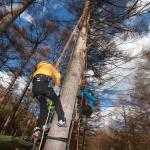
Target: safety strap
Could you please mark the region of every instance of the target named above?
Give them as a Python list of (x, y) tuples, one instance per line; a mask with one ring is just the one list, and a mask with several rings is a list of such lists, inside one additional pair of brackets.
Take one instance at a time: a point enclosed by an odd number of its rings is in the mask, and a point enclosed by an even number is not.
[(66, 142), (68, 142), (68, 138), (61, 137), (57, 137), (47, 136), (46, 139), (50, 139), (59, 141), (64, 142), (68, 143)]

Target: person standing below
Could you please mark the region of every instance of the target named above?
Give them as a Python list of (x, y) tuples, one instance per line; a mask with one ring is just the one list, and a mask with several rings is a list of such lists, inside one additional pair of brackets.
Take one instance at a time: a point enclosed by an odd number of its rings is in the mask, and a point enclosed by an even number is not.
[[(41, 61), (41, 62), (37, 64), (35, 72), (33, 74), (33, 81), (32, 92), (34, 97), (36, 97), (40, 104), (40, 112), (38, 124), (41, 128), (45, 123), (46, 117), (47, 117), (48, 109), (47, 102), (46, 98), (51, 99), (53, 102), (54, 100), (55, 108), (58, 118), (58, 124), (56, 124), (60, 127), (66, 127), (66, 120), (62, 106), (59, 96), (60, 91), (61, 77), (60, 73), (58, 72), (54, 66), (46, 61)], [(49, 86), (50, 81), (52, 81), (53, 77), (55, 80), (55, 84), (54, 88)]]

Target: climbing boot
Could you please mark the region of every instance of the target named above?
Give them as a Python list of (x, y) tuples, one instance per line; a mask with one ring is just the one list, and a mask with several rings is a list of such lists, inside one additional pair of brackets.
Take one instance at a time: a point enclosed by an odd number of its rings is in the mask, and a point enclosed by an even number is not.
[(63, 120), (59, 120), (57, 124), (59, 127), (67, 127), (67, 125), (66, 118)]

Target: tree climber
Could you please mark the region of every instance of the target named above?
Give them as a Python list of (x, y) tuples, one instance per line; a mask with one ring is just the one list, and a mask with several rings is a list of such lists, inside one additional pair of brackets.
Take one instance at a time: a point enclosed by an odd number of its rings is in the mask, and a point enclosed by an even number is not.
[(39, 137), (39, 136), (41, 132), (41, 128), (39, 127), (35, 127), (33, 131), (33, 138), (35, 138)]
[[(63, 109), (60, 101), (59, 94), (60, 92), (61, 76), (60, 74), (53, 65), (45, 61), (42, 61), (36, 65), (36, 70), (33, 74), (33, 84), (32, 88), (33, 96), (36, 97), (40, 104), (40, 113), (38, 123), (38, 124), (41, 128), (44, 124), (48, 113), (48, 109), (46, 97), (54, 101), (55, 107), (56, 112), (58, 117), (58, 121), (57, 125), (60, 127), (66, 127), (66, 118), (65, 118)], [(55, 86), (53, 87), (49, 84), (53, 79), (54, 78), (55, 80)]]
[(87, 116), (88, 118), (93, 112), (94, 108), (95, 98), (93, 92), (90, 90), (86, 80), (84, 80), (86, 79), (82, 80), (82, 85), (80, 91), (80, 95), (81, 95), (83, 99), (82, 108), (82, 114)]

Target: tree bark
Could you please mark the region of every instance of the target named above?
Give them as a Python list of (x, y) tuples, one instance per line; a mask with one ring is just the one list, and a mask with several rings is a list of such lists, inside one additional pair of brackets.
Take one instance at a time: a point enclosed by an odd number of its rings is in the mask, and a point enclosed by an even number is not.
[(12, 13), (7, 15), (1, 19), (0, 24), (0, 33), (7, 29), (10, 24), (24, 11), (25, 11), (25, 10), (29, 5), (33, 3), (34, 0), (24, 0), (23, 4), (20, 4), (16, 9), (12, 11)]
[[(90, 1), (88, 0), (86, 0), (82, 16), (83, 17), (82, 24), (79, 25), (81, 26), (80, 29), (79, 34), (73, 56), (71, 61), (69, 65), (69, 69), (64, 83), (63, 88), (60, 99), (61, 99), (67, 121), (67, 126), (66, 128), (62, 128), (57, 126), (57, 118), (55, 114), (55, 116), (49, 133), (48, 136), (55, 137), (61, 137), (66, 138), (68, 137), (69, 129), (71, 123), (72, 117), (73, 112), (75, 103), (80, 80), (85, 64), (86, 49), (87, 49), (86, 45), (87, 41), (87, 26), (89, 21)], [(56, 140), (52, 140), (48, 139), (46, 142), (44, 149), (45, 150), (65, 150), (66, 148), (66, 144), (67, 143)]]

